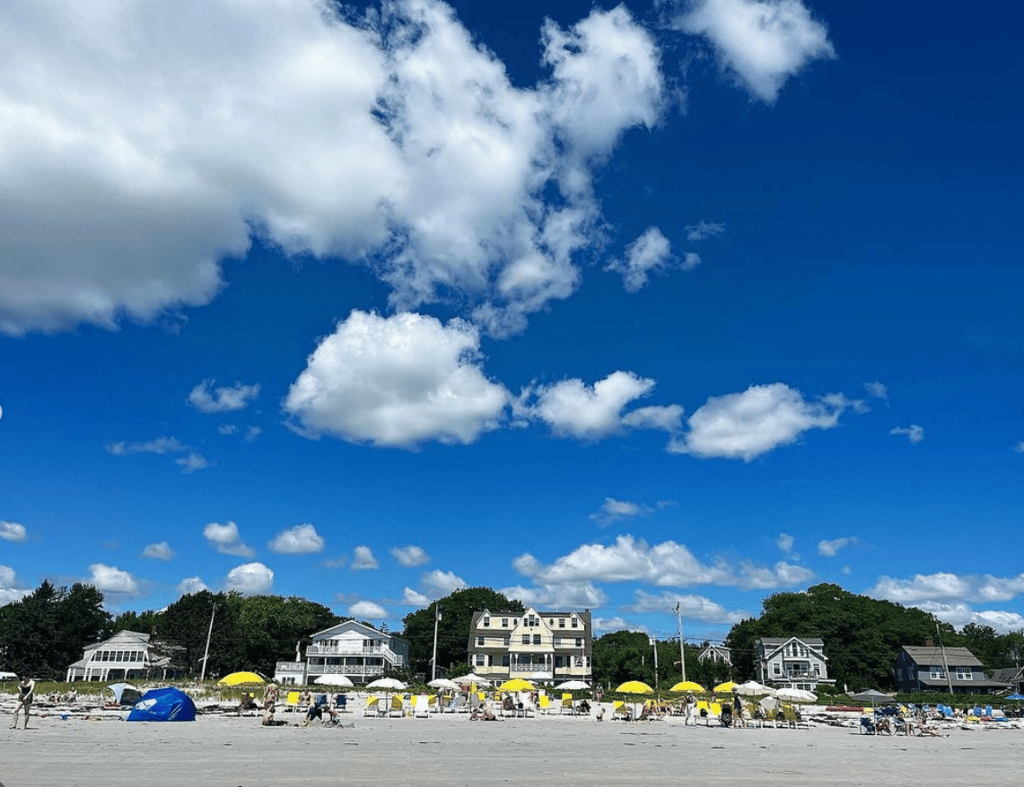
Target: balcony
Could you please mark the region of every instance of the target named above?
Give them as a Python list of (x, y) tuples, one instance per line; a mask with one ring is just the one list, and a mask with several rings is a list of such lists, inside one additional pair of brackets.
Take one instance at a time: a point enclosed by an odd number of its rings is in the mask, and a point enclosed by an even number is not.
[(390, 649), (383, 646), (364, 647), (358, 646), (327, 646), (311, 644), (306, 649), (307, 655), (337, 655), (348, 656), (371, 655), (380, 655), (392, 653)]

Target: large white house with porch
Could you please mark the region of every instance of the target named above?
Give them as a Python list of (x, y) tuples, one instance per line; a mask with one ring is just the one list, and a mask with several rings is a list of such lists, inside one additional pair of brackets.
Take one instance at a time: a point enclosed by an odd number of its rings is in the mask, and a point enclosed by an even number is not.
[(83, 658), (67, 667), (66, 682), (79, 681), (103, 681), (136, 679), (158, 674), (165, 678), (171, 662), (167, 656), (155, 652), (148, 634), (123, 630), (107, 640), (87, 646), (84, 650)]
[(303, 685), (311, 683), (324, 674), (342, 674), (356, 684), (362, 685), (384, 676), (394, 670), (406, 669), (409, 659), (409, 641), (354, 620), (348, 620), (312, 635), (310, 644), (306, 647), (305, 662), (297, 650), (295, 661), (276, 662), (275, 679), (280, 684)]
[(793, 636), (780, 638), (761, 638), (756, 641), (756, 678), (760, 683), (777, 688), (795, 688), (813, 691), (820, 685), (834, 685), (835, 679), (829, 679), (823, 641), (819, 638)]

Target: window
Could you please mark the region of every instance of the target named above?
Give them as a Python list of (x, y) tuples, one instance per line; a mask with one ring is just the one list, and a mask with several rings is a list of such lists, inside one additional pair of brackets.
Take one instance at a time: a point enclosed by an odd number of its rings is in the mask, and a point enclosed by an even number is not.
[(973, 673), (969, 667), (955, 667), (955, 675), (956, 679), (961, 680), (973, 680)]
[(578, 627), (578, 619), (574, 617), (572, 618), (571, 619), (571, 627), (576, 628)]
[(929, 669), (929, 677), (932, 679), (945, 679), (945, 672), (941, 666), (937, 665), (931, 665)]
[(555, 656), (555, 669), (564, 667), (564, 656)]
[(502, 621), (501, 626), (507, 628), (508, 626), (508, 618), (502, 618)]
[(503, 645), (507, 647), (508, 646), (510, 646), (510, 639), (511, 639), (510, 635), (506, 635), (503, 639)]
[(506, 668), (510, 667), (510, 656), (507, 654), (502, 655), (501, 662), (501, 666)]
[(482, 636), (478, 636), (477, 639), (477, 645), (480, 646), (484, 646), (485, 642), (485, 638)]
[(476, 658), (476, 666), (485, 666), (485, 658), (484, 654), (477, 654), (475, 658)]
[(559, 618), (559, 620), (558, 624), (559, 628), (564, 628), (565, 626), (565, 618)]
[(549, 626), (553, 627), (554, 625), (554, 619), (549, 619)]
[(541, 635), (537, 634), (533, 635), (533, 644), (536, 645), (540, 645), (541, 643)]
[(489, 627), (490, 625), (490, 617), (486, 615), (483, 619), (483, 626), (485, 627)]
[(773, 666), (773, 673), (778, 676), (782, 674), (781, 666), (780, 664), (776, 662)]
[(554, 636), (556, 637), (553, 637), (553, 645), (557, 647), (562, 645), (562, 638), (558, 636)]
[(577, 638), (576, 637), (575, 642), (576, 647), (582, 647), (583, 645), (583, 638)]
[(529, 634), (525, 634), (523, 635), (522, 636), (522, 644), (526, 645), (530, 644), (530, 636)]

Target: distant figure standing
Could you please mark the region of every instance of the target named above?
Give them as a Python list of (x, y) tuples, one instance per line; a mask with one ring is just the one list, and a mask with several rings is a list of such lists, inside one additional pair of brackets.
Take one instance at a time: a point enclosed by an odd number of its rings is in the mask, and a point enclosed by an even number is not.
[(696, 726), (695, 712), (696, 710), (696, 700), (692, 692), (688, 692), (685, 699), (684, 720), (684, 726), (689, 726), (691, 722)]
[(264, 726), (269, 726), (272, 724), (275, 711), (275, 706), (279, 693), (279, 686), (273, 681), (265, 687), (263, 695), (264, 716), (262, 722)]
[(743, 725), (744, 715), (744, 711), (742, 701), (738, 691), (734, 691), (733, 700), (735, 724), (738, 727)]
[(27, 729), (29, 718), (31, 705), (34, 699), (34, 694), (35, 682), (26, 676), (18, 683), (19, 695), (18, 700), (13, 715), (13, 720), (12, 729), (16, 729), (18, 720), (19, 712), (24, 708), (24, 728)]

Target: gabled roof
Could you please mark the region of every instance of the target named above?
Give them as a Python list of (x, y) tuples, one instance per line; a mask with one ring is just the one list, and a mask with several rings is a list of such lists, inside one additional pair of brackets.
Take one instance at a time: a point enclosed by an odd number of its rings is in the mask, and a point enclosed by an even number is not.
[(87, 652), (107, 646), (122, 646), (136, 645), (144, 648), (148, 646), (149, 640), (149, 635), (143, 633), (124, 630), (115, 634), (106, 640), (89, 645), (84, 650)]
[(916, 664), (924, 666), (946, 664), (950, 667), (965, 666), (982, 668), (983, 664), (965, 647), (947, 647), (943, 648), (932, 646), (903, 646), (902, 648)]
[(380, 631), (369, 625), (352, 619), (341, 622), (323, 630), (316, 632), (312, 635), (312, 639), (321, 638), (325, 635), (339, 634), (345, 631), (358, 631), (363, 633), (370, 637), (375, 638), (393, 639), (398, 638), (394, 635)]
[(1010, 668), (1000, 669), (994, 670), (993, 675), (994, 679), (1006, 683), (1016, 682), (1024, 680), (1024, 667), (1012, 667)]

